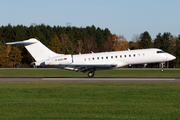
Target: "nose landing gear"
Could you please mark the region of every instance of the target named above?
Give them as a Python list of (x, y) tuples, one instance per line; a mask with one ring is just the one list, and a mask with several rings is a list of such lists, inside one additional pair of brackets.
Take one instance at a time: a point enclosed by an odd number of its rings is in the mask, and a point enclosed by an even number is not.
[(163, 72), (164, 71), (163, 66), (164, 66), (164, 62), (162, 62), (161, 65), (162, 69), (161, 67), (161, 72)]

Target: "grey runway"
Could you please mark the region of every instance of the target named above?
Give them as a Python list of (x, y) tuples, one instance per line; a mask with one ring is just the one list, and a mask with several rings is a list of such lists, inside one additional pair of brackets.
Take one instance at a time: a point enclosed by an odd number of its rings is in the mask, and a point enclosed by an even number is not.
[(79, 77), (81, 78), (75, 77), (69, 77), (71, 78), (65, 77), (0, 77), (0, 82), (85, 82), (89, 83), (92, 82), (96, 82), (113, 83), (180, 83), (180, 77), (99, 77), (89, 78), (85, 78)]

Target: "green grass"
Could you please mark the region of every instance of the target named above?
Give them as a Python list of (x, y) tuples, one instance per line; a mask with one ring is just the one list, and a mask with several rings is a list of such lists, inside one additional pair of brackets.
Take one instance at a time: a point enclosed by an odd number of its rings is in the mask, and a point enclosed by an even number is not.
[(1, 120), (5, 119), (6, 120), (26, 120), (31, 119), (41, 120), (50, 119), (71, 119), (75, 120), (86, 119), (99, 119), (104, 120), (108, 119), (110, 120), (115, 119), (130, 120), (128, 119), (139, 120), (180, 120), (180, 84), (170, 83), (142, 83), (138, 84), (124, 83), (0, 83), (0, 116)]
[[(115, 119), (130, 120), (128, 119), (141, 120), (176, 120), (180, 119), (180, 83), (0, 83), (0, 119), (11, 120), (11, 119), (16, 120), (24, 119), (22, 120), (43, 119), (73, 119), (77, 120), (84, 119), (101, 119), (103, 120), (108, 119), (110, 120)], [(25, 77), (87, 77), (87, 74), (71, 71), (56, 69), (0, 69), (0, 77), (8, 77), (12, 76), (19, 77)], [(107, 70), (103, 71), (96, 71), (95, 77), (147, 77), (151, 76), (158, 77), (180, 77), (180, 70), (165, 70), (164, 72), (160, 72), (160, 70)]]
[[(59, 69), (0, 69), (0, 77), (11, 77), (9, 76), (16, 77), (87, 77), (87, 73), (84, 73), (72, 71)], [(131, 70), (110, 70), (96, 71), (95, 73), (95, 77), (180, 77), (180, 70), (168, 70), (168, 69), (163, 72), (162, 72), (159, 70), (151, 70), (147, 69), (139, 70), (133, 70), (129, 69)]]

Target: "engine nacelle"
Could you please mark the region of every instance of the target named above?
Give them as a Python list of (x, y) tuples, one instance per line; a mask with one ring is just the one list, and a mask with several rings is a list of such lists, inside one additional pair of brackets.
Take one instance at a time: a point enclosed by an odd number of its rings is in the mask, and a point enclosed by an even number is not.
[(34, 67), (41, 66), (45, 66), (45, 62), (41, 61), (36, 61), (38, 62), (33, 62), (30, 64)]

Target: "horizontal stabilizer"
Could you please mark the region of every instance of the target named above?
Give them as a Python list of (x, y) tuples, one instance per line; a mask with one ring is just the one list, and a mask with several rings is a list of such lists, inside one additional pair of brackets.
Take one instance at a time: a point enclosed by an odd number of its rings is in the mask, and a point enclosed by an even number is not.
[(37, 42), (31, 42), (23, 41), (19, 41), (17, 42), (10, 42), (5, 44), (10, 45), (29, 45)]

